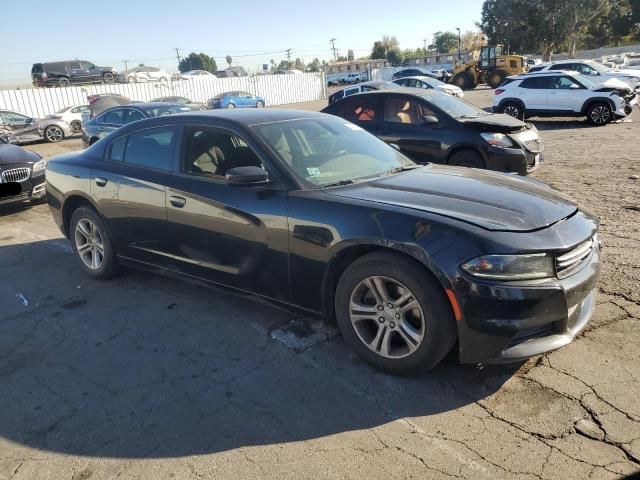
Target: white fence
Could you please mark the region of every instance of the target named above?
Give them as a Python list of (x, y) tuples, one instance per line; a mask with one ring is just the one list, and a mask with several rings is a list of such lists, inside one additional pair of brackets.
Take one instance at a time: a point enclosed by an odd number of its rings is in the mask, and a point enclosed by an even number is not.
[(68, 106), (86, 104), (88, 95), (107, 93), (116, 93), (138, 101), (149, 101), (159, 97), (176, 96), (186, 97), (195, 102), (204, 102), (221, 93), (231, 91), (244, 91), (263, 97), (267, 106), (320, 100), (328, 98), (325, 79), (323, 72), (285, 75), (265, 75), (242, 77), (184, 80), (174, 81), (166, 85), (158, 82), (150, 83), (90, 85), (76, 87), (6, 90), (0, 91), (0, 109), (10, 110), (32, 117), (41, 118)]

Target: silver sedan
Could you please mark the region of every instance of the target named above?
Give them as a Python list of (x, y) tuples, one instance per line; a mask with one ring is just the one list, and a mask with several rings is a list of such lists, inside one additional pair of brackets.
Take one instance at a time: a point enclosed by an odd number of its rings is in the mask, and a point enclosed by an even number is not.
[(43, 140), (54, 143), (60, 141), (74, 134), (70, 125), (62, 119), (37, 119), (15, 112), (4, 110), (0, 110), (0, 135), (4, 136), (11, 143), (19, 144)]

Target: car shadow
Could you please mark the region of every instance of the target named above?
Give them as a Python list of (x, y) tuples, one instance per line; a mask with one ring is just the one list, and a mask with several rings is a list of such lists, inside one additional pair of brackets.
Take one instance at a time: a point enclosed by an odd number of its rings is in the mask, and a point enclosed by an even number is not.
[(0, 204), (0, 217), (7, 216), (19, 213), (30, 209), (35, 205), (29, 200), (23, 200), (4, 204)]
[(302, 348), (293, 348), (273, 334), (295, 320), (308, 325), (307, 333), (316, 329), (316, 321), (243, 297), (130, 268), (116, 279), (105, 283), (90, 279), (80, 271), (66, 239), (0, 246), (0, 342), (0, 437), (32, 448), (74, 455), (126, 458), (175, 457), (225, 451), (241, 447), (294, 442), (376, 427), (402, 418), (431, 416), (463, 407), (495, 393), (522, 365), (496, 366), (479, 369), (446, 361), (424, 376), (412, 378), (394, 377), (373, 370), (352, 354), (334, 330)]
[(535, 119), (526, 119), (535, 125), (537, 129), (541, 131), (558, 130), (570, 130), (589, 128), (597, 128), (588, 123), (586, 120), (564, 119), (557, 119), (551, 120), (547, 119), (543, 120), (533, 118)]

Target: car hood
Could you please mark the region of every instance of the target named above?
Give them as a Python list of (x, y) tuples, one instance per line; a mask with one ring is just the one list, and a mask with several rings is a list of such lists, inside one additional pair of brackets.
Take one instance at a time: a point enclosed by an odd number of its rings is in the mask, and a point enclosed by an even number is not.
[[(632, 89), (631, 84), (626, 80), (624, 80), (619, 77), (605, 77), (606, 79), (600, 83), (604, 87), (611, 89), (618, 90), (627, 90), (631, 91)], [(601, 91), (599, 88), (597, 91)], [(633, 79), (628, 79), (631, 80)]]
[(640, 79), (640, 70), (628, 69), (615, 69), (608, 72), (606, 73), (618, 76), (622, 75), (623, 76), (629, 76), (633, 77), (637, 79)]
[(42, 158), (37, 154), (13, 144), (0, 144), (0, 165), (34, 163)]
[(457, 120), (468, 126), (478, 130), (495, 132), (500, 133), (515, 133), (532, 127), (518, 119), (506, 114), (489, 114), (474, 118), (457, 118)]
[(428, 165), (417, 169), (360, 183), (324, 190), (331, 195), (374, 202), (386, 205), (402, 207), (452, 218), (492, 231), (505, 231), (522, 232), (538, 230), (547, 227), (572, 215), (577, 211), (577, 205), (573, 200), (543, 183), (521, 177), (475, 169), (434, 165)]

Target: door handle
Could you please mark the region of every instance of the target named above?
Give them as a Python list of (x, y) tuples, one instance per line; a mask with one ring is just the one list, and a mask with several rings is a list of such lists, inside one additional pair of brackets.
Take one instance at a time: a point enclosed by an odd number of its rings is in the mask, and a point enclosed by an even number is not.
[(104, 187), (107, 183), (107, 179), (102, 177), (95, 177), (95, 182), (97, 186)]
[(176, 196), (170, 196), (170, 202), (174, 207), (181, 208), (186, 204), (186, 199), (182, 197)]

